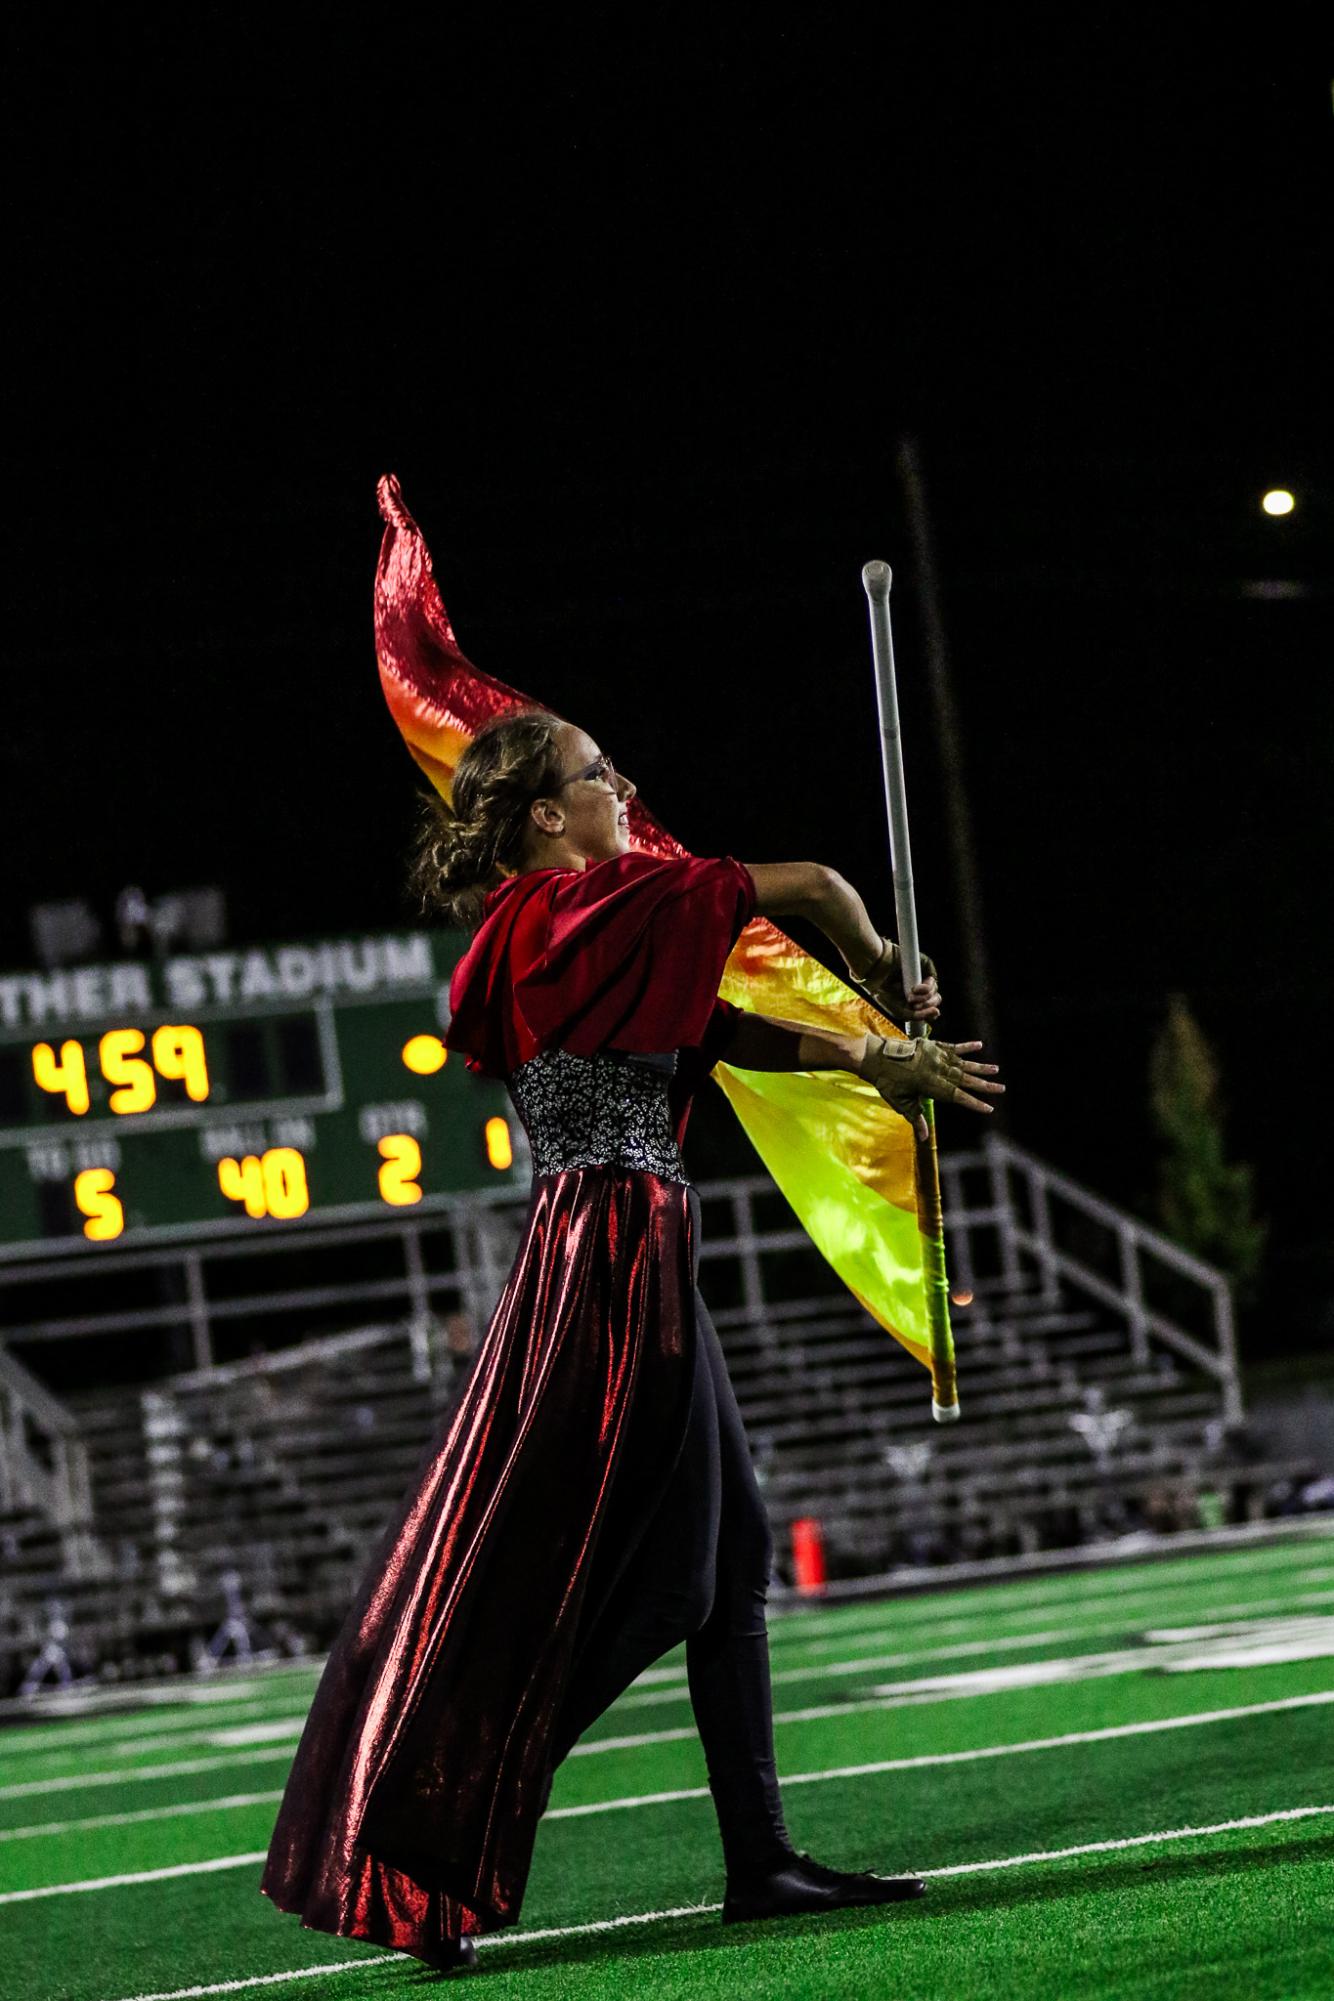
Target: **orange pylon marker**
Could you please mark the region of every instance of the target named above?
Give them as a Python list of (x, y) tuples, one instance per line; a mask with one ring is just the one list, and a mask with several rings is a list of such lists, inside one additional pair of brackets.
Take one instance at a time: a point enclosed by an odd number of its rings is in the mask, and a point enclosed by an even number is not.
[(792, 1520), (791, 1533), (795, 1581), (799, 1591), (810, 1594), (823, 1593), (826, 1581), (825, 1548), (822, 1528), (818, 1518), (804, 1517)]

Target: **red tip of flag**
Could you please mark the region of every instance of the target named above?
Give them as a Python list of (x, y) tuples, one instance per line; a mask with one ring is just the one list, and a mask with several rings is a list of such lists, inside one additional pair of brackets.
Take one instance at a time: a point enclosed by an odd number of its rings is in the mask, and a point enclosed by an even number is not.
[(377, 484), (377, 499), (380, 514), (386, 523), (400, 530), (415, 531), (416, 525), (403, 500), (400, 484), (396, 474), (389, 473), (382, 476)]

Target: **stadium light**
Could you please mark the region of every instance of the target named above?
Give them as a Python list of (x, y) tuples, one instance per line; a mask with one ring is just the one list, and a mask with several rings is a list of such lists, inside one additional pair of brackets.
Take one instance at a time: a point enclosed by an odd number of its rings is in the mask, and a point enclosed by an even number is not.
[(1295, 499), (1292, 493), (1285, 489), (1271, 489), (1264, 494), (1261, 504), (1265, 513), (1273, 517), (1285, 516), (1293, 512), (1295, 505)]

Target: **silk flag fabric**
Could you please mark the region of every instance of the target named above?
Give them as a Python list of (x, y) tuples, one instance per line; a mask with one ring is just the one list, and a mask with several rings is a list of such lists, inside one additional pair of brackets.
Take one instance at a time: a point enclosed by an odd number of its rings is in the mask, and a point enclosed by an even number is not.
[[(753, 1072), (721, 1062), (713, 1071), (752, 1143), (813, 1242), (868, 1313), (932, 1373), (936, 1404), (956, 1402), (931, 1109), (926, 1107), (932, 1136), (923, 1144), (868, 1084), (846, 1072)], [(394, 478), (381, 479), (378, 494), (385, 529), (376, 577), (374, 610), (377, 659), (385, 699), (412, 756), (448, 804), (457, 757), (481, 726), (498, 715), (545, 706), (472, 666), (459, 647), (434, 578), (430, 553)], [(727, 962), (720, 994), (742, 1008), (819, 1029), (900, 1036), (898, 1027), (765, 918), (746, 924)], [(665, 830), (636, 795), (628, 807), (632, 846), (652, 854), (682, 856), (689, 852)]]

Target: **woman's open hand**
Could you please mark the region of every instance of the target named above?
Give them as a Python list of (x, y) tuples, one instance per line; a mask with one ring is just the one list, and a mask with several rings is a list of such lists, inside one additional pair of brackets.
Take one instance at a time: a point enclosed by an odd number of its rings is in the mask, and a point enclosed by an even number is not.
[(972, 1094), (977, 1091), (993, 1096), (1003, 1094), (1006, 1086), (994, 1080), (999, 1066), (970, 1060), (969, 1053), (983, 1048), (979, 1040), (952, 1045), (922, 1037), (890, 1040), (868, 1032), (866, 1052), (856, 1073), (871, 1083), (890, 1106), (912, 1125), (923, 1141), (930, 1135), (920, 1101), (925, 1097), (955, 1103), (981, 1113), (991, 1114), (995, 1107)]

